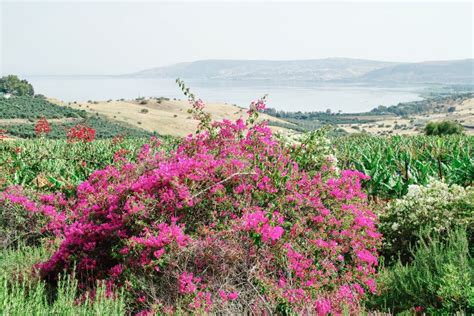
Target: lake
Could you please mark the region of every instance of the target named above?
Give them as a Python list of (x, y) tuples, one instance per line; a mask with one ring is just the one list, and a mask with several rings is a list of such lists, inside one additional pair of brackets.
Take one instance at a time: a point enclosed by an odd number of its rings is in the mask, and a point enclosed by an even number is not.
[[(192, 92), (206, 102), (223, 102), (247, 107), (252, 101), (268, 93), (267, 106), (286, 111), (324, 111), (329, 108), (334, 112), (341, 111), (350, 113), (367, 111), (379, 105), (392, 105), (402, 102), (420, 100), (421, 87), (385, 87), (341, 85), (292, 83), (276, 84), (263, 84), (259, 82), (227, 82), (221, 83), (206, 81), (186, 81)], [(66, 77), (50, 76), (31, 76), (26, 79), (34, 85), (35, 92), (66, 101), (80, 101), (118, 99), (122, 98), (129, 99), (140, 97), (163, 97), (183, 99), (184, 97), (173, 79), (152, 79), (97, 76)]]

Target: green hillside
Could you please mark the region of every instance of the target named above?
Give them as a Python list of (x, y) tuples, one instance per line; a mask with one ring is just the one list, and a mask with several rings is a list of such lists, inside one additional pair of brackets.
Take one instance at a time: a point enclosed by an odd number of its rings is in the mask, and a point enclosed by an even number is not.
[[(102, 116), (89, 114), (85, 111), (56, 105), (43, 98), (22, 96), (20, 97), (0, 98), (0, 129), (6, 130), (6, 134), (21, 138), (33, 138), (36, 136), (34, 130), (37, 119), (44, 117), (49, 120), (55, 120), (50, 122), (52, 130), (47, 136), (48, 138), (55, 139), (65, 138), (67, 130), (78, 124), (84, 124), (96, 130), (96, 138), (108, 138), (120, 135), (125, 135), (128, 137), (141, 137), (153, 135), (150, 132), (130, 126), (124, 123), (112, 121)], [(25, 120), (20, 122), (17, 120)]]

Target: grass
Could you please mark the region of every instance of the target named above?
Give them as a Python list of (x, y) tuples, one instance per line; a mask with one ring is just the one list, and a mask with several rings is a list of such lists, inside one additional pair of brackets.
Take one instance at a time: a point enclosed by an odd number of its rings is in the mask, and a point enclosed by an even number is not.
[(99, 284), (93, 299), (86, 295), (82, 295), (83, 300), (78, 300), (81, 296), (77, 281), (73, 275), (62, 276), (54, 290), (46, 283), (37, 279), (33, 273), (33, 265), (45, 259), (51, 254), (46, 247), (32, 247), (23, 245), (15, 249), (5, 249), (0, 252), (0, 315), (7, 315), (72, 315), (125, 315), (125, 296), (123, 291), (108, 297), (104, 284)]

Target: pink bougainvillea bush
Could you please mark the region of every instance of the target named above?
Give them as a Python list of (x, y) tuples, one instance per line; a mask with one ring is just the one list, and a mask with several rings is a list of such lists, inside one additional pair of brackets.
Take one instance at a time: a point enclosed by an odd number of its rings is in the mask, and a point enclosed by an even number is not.
[(4, 203), (24, 205), (31, 212), (44, 214), (49, 220), (47, 229), (57, 234), (62, 241), (58, 249), (50, 259), (37, 265), (43, 279), (54, 282), (61, 272), (75, 269), (83, 287), (92, 286), (98, 280), (106, 280), (110, 289), (123, 285), (133, 298), (132, 309), (143, 314), (183, 312), (243, 312), (272, 314), (278, 312), (308, 313), (321, 315), (358, 311), (367, 294), (376, 291), (375, 270), (378, 263), (376, 249), (381, 237), (374, 224), (375, 216), (368, 208), (365, 196), (361, 190), (361, 181), (368, 178), (359, 172), (346, 170), (327, 178), (317, 173), (301, 170), (290, 154), (288, 147), (275, 140), (270, 129), (262, 123), (252, 125), (248, 123), (264, 105), (263, 101), (256, 102), (251, 107), (249, 120), (209, 122), (204, 114), (202, 102), (193, 100), (195, 118), (204, 117), (198, 134), (188, 136), (172, 151), (161, 150), (158, 141), (142, 147), (137, 164), (124, 161), (93, 173), (88, 180), (78, 186), (75, 198), (65, 199), (58, 195), (42, 196), (38, 202), (33, 202), (7, 191), (2, 198)]

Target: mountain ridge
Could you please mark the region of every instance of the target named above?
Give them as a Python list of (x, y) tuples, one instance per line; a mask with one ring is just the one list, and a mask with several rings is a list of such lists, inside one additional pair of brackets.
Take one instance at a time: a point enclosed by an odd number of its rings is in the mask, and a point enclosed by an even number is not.
[(211, 59), (180, 63), (162, 67), (155, 67), (124, 75), (128, 77), (151, 78), (177, 78), (201, 80), (221, 80), (225, 81), (240, 80), (274, 81), (330, 82), (353, 83), (464, 83), (474, 84), (474, 59), (414, 62), (414, 63), (382, 61), (336, 57), (337, 58), (291, 60), (257, 60), (219, 59)]

